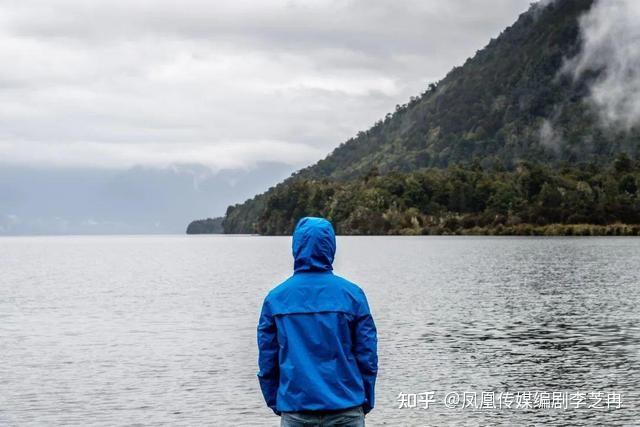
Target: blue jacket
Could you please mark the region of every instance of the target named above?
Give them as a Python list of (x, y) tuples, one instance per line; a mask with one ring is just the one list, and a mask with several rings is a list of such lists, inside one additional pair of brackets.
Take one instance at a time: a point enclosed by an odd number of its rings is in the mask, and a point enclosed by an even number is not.
[(377, 342), (376, 329), (364, 292), (356, 285), (331, 273), (336, 246), (335, 234), (331, 223), (324, 219), (307, 217), (300, 220), (293, 234), (294, 275), (268, 293), (264, 301), (257, 332), (259, 351), (259, 381), (266, 403), (275, 413), (308, 410), (336, 410), (362, 405), (366, 414), (374, 407), (374, 390), (377, 371)]

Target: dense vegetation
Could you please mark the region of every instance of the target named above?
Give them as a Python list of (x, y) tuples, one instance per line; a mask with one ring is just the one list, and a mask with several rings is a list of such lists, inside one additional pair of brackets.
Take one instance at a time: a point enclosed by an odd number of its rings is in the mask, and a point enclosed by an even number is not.
[[(557, 170), (538, 164), (522, 162), (513, 171), (507, 171), (499, 165), (491, 170), (484, 170), (479, 163), (451, 166), (444, 169), (431, 168), (405, 173), (392, 172), (381, 176), (374, 170), (365, 177), (349, 181), (298, 179), (290, 183), (277, 186), (262, 202), (262, 210), (256, 223), (235, 226), (252, 227), (260, 234), (289, 234), (300, 217), (308, 215), (325, 217), (331, 220), (339, 234), (600, 234), (640, 234), (640, 226), (624, 226), (615, 224), (640, 224), (640, 163), (622, 155), (609, 167), (602, 168), (594, 163), (562, 166)], [(226, 221), (239, 220), (231, 207)]]
[[(294, 175), (283, 183), (239, 205), (229, 207), (223, 225), (226, 233), (252, 233), (277, 234), (289, 232), (296, 219), (305, 214), (323, 215), (335, 221), (339, 233), (356, 234), (474, 232), (509, 233), (587, 233), (583, 228), (550, 228), (549, 224), (593, 224), (588, 233), (630, 232), (596, 227), (617, 222), (638, 224), (637, 161), (640, 156), (640, 135), (639, 131), (619, 132), (603, 127), (586, 100), (590, 82), (598, 77), (598, 72), (587, 73), (577, 81), (561, 71), (565, 60), (574, 56), (580, 47), (578, 17), (592, 6), (593, 0), (557, 0), (546, 6), (534, 5), (510, 27), (462, 66), (454, 68), (446, 77), (378, 122), (370, 129), (343, 143), (326, 158)], [(619, 162), (631, 165), (622, 173)]]
[(224, 217), (219, 217), (217, 218), (210, 218), (192, 221), (188, 226), (186, 232), (188, 234), (221, 234), (225, 232), (222, 225)]

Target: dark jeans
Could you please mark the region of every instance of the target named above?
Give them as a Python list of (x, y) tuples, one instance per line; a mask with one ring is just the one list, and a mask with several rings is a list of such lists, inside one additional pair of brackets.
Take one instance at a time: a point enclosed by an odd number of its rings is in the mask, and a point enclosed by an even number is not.
[(335, 426), (348, 427), (365, 427), (364, 413), (362, 407), (357, 407), (341, 411), (316, 413), (310, 412), (283, 412), (281, 415), (281, 427), (331, 427)]

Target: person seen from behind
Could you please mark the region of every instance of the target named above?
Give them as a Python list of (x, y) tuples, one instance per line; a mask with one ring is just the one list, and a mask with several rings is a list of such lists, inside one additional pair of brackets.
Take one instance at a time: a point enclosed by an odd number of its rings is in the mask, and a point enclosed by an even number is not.
[(353, 283), (334, 274), (332, 266), (336, 249), (335, 232), (330, 222), (322, 218), (306, 217), (299, 221), (293, 234), (292, 245), (294, 261), (294, 272), (292, 276), (269, 292), (264, 301), (257, 330), (259, 353), (259, 381), (266, 405), (281, 417), (281, 427), (311, 426), (326, 427), (333, 426), (356, 427), (364, 426), (365, 415), (374, 408), (374, 391), (377, 372), (377, 331), (363, 290)]

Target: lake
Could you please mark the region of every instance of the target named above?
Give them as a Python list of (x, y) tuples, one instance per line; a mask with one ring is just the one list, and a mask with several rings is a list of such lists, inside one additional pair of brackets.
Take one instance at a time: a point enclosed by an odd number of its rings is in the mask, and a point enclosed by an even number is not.
[[(378, 329), (380, 365), (376, 408), (367, 418), (368, 425), (411, 426), (434, 425), (597, 425), (636, 425), (640, 423), (640, 238), (354, 237), (339, 237), (335, 272), (357, 282), (367, 294)], [(268, 290), (291, 274), (290, 238), (238, 236), (86, 236), (78, 237), (0, 237), (0, 425), (159, 425), (276, 426), (280, 420), (264, 406), (257, 381), (256, 325), (262, 301)], [(548, 397), (557, 407), (545, 408)]]

